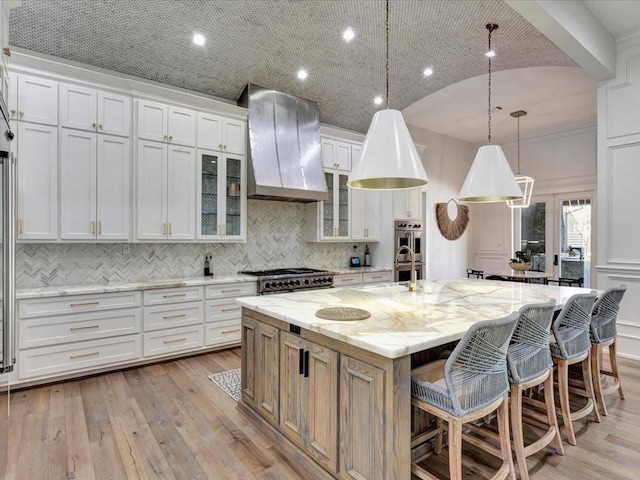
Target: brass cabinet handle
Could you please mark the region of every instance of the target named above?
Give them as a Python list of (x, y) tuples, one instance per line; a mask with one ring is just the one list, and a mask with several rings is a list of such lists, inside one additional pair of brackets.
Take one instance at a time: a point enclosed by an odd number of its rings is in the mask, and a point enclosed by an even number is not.
[(70, 304), (70, 307), (75, 307), (88, 306), (99, 305), (100, 302), (98, 301), (90, 301), (92, 302), (73, 303)]
[(96, 123), (95, 122), (90, 125), (94, 128), (96, 128)]
[(98, 124), (98, 128), (100, 129), (104, 129), (103, 128), (102, 124)]
[(226, 334), (238, 332), (240, 331), (240, 328), (236, 328), (238, 329), (226, 330), (224, 330), (220, 333), (225, 334)]
[(240, 310), (240, 307), (235, 307), (231, 308), (221, 308), (221, 311), (225, 312), (228, 311), (235, 311)]
[(167, 135), (163, 135), (163, 139), (166, 140), (167, 140), (168, 136)]
[(164, 340), (164, 344), (176, 343), (179, 342), (186, 341), (186, 337), (182, 337), (180, 338), (172, 339), (168, 340)]
[(96, 231), (95, 230), (95, 221), (91, 221), (91, 234), (94, 235), (95, 235)]
[(11, 51), (9, 47), (4, 47), (2, 51), (3, 51), (3, 54), (9, 57), (11, 56)]
[(178, 314), (176, 315), (168, 315), (163, 317), (164, 319), (181, 318), (186, 317), (186, 314)]
[(168, 224), (168, 234), (171, 235), (172, 235), (172, 224), (170, 221)]
[(20, 110), (19, 113), (20, 116), (23, 116), (24, 115), (24, 111)]
[(19, 234), (23, 234), (23, 221), (22, 219), (18, 219), (18, 232)]
[(240, 292), (241, 290), (242, 289), (238, 288), (236, 289), (224, 290), (226, 289), (221, 290), (221, 293), (229, 293)]
[(169, 298), (180, 297), (184, 297), (188, 294), (184, 293), (174, 293), (172, 294), (167, 294), (163, 295), (163, 298)]
[(170, 140), (174, 139), (173, 138), (172, 134), (171, 136), (170, 134), (168, 138), (170, 139), (168, 140)]
[(76, 327), (70, 327), (70, 331), (83, 330), (90, 329), (99, 328), (99, 325), (97, 324), (95, 325), (91, 325)]
[(15, 115), (16, 111), (15, 109), (11, 109), (11, 114)]
[(223, 148), (223, 144), (219, 144), (219, 148), (222, 149)]
[(102, 234), (102, 230), (101, 221), (96, 222), (98, 223), (98, 232), (96, 232), (100, 235)]
[(372, 278), (384, 278), (384, 276), (382, 275), (372, 275), (371, 279)]
[(82, 354), (74, 355), (70, 355), (71, 360), (72, 359), (84, 357), (99, 355), (99, 351), (94, 351), (96, 352), (91, 352)]
[(167, 233), (167, 224), (165, 223), (163, 223), (163, 235), (166, 235)]

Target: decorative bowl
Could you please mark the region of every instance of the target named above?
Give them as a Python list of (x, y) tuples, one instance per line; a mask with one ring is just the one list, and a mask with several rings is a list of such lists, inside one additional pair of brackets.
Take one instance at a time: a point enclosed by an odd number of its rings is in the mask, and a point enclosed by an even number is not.
[(518, 263), (516, 262), (509, 262), (509, 266), (515, 271), (526, 271), (530, 269), (532, 264), (531, 262)]

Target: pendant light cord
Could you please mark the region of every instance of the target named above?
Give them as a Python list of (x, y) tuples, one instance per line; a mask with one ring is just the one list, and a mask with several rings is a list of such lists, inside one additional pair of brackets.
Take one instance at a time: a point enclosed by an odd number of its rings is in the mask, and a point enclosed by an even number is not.
[(386, 57), (386, 67), (385, 65), (386, 73), (385, 83), (386, 97), (386, 108), (389, 109), (389, 0), (386, 0), (385, 19), (385, 37), (386, 49), (385, 53)]
[(517, 170), (517, 174), (520, 175), (520, 161), (519, 157), (520, 151), (520, 127), (519, 129), (520, 116), (518, 116), (517, 119), (517, 162), (518, 166)]
[[(488, 144), (491, 144), (491, 82), (492, 78), (491, 73), (491, 55), (488, 58), (488, 117)], [(489, 28), (488, 43), (488, 51), (491, 52), (491, 38), (492, 30), (493, 29)]]

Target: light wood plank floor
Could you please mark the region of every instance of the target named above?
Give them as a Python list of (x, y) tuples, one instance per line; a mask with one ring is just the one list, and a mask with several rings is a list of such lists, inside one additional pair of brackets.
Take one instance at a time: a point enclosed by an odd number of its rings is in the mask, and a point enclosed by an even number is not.
[[(169, 362), (14, 392), (11, 396), (11, 413), (5, 472), (0, 472), (0, 478), (11, 480), (108, 479), (272, 479), (284, 480), (305, 478), (287, 456), (280, 453), (235, 406), (235, 402), (208, 379), (207, 374), (238, 368), (240, 364), (240, 349), (232, 349)], [(533, 479), (638, 479), (640, 461), (640, 363), (621, 359), (625, 402), (612, 395), (608, 397), (609, 416), (600, 424), (584, 421), (576, 422), (578, 446), (565, 445), (566, 455), (562, 457), (542, 452), (529, 461)], [(470, 478), (482, 478), (483, 467), (470, 463), (467, 470)]]

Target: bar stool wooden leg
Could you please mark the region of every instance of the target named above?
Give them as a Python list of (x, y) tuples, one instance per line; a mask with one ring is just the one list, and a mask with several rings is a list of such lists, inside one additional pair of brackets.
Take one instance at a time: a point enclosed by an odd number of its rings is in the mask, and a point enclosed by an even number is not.
[(558, 383), (559, 397), (564, 426), (568, 441), (572, 446), (577, 444), (571, 419), (569, 397), (568, 372), (568, 364), (564, 359), (553, 358), (554, 362), (557, 366), (558, 378)]
[[(509, 403), (508, 394), (505, 393), (503, 401), (497, 410), (497, 416), (500, 442), (503, 464), (507, 464), (509, 469), (508, 478), (511, 480), (516, 480), (516, 477), (511, 448), (509, 421), (508, 407)], [(526, 461), (524, 465), (526, 467)]]
[(618, 387), (618, 393), (620, 398), (623, 399), (625, 398), (622, 388), (618, 371), (617, 360), (617, 351), (615, 337), (614, 340), (609, 346), (609, 351), (610, 363), (613, 375), (617, 383)]
[(591, 372), (591, 351), (590, 351), (586, 358), (582, 362), (582, 371), (585, 385), (585, 389), (587, 394), (587, 398), (593, 403), (593, 410), (594, 418), (597, 423), (601, 423), (601, 418), (599, 413), (596, 399), (594, 391), (594, 387)]
[(555, 428), (555, 432), (554, 441), (556, 452), (561, 455), (564, 455), (564, 450), (556, 415), (553, 382), (553, 371), (551, 371), (549, 376), (544, 382), (544, 391), (547, 415), (548, 424), (554, 428)]
[(450, 417), (448, 423), (449, 426), (448, 431), (448, 440), (450, 471), (450, 476), (451, 480), (463, 480), (462, 465), (462, 422), (460, 418)]
[(605, 402), (600, 375), (601, 369), (601, 356), (600, 358), (601, 350), (599, 344), (591, 344), (591, 375), (593, 383), (595, 396), (598, 410), (603, 416), (608, 416), (608, 414)]
[(510, 407), (511, 415), (511, 426), (513, 433), (514, 448), (520, 474), (522, 480), (529, 480), (528, 470), (526, 462), (522, 416), (522, 406), (523, 390), (521, 386), (516, 384), (511, 384), (511, 403)]
[(437, 427), (435, 438), (434, 446), (434, 450), (435, 454), (441, 454), (442, 450), (443, 442), (443, 420), (437, 417), (436, 422), (436, 429)]

